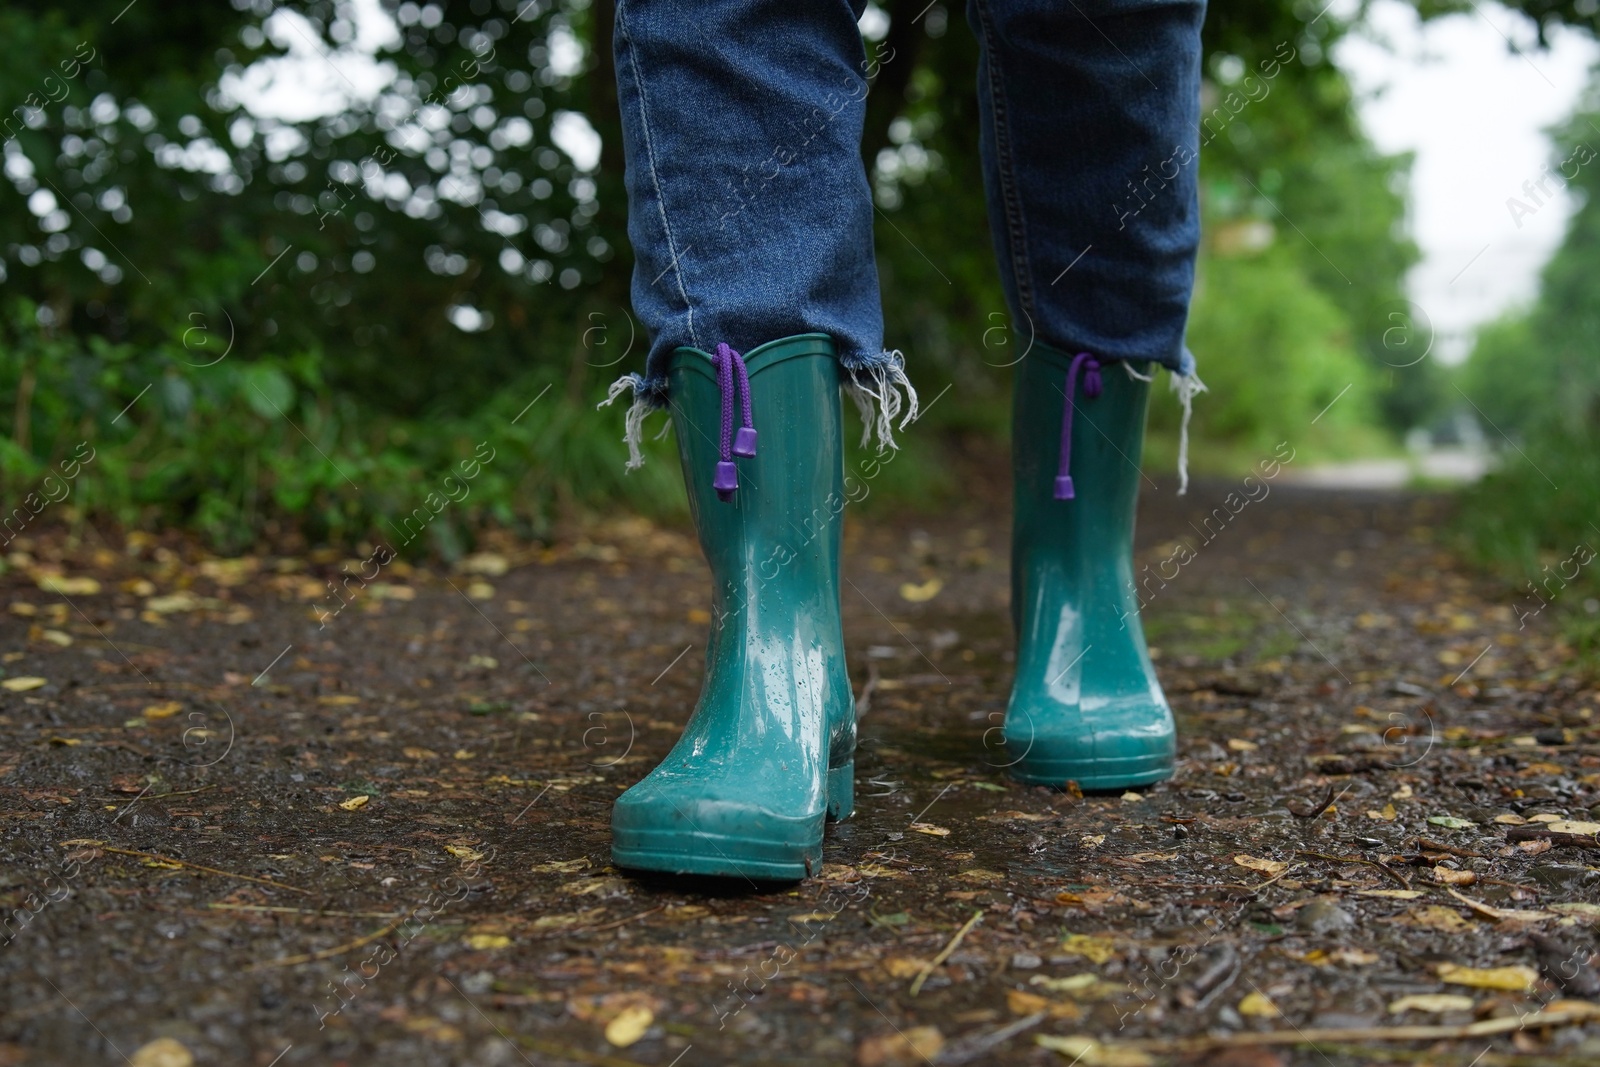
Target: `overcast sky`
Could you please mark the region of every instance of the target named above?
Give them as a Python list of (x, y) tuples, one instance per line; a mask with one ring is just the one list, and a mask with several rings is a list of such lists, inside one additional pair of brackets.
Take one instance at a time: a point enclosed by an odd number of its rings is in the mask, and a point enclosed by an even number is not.
[[(1414, 150), (1410, 228), (1425, 257), (1408, 280), (1411, 298), (1432, 323), (1439, 338), (1434, 353), (1447, 363), (1466, 357), (1471, 329), (1534, 296), (1539, 270), (1559, 243), (1572, 209), (1571, 199), (1551, 181), (1545, 187), (1556, 194), (1537, 205), (1521, 187), (1553, 162), (1551, 141), (1543, 131), (1570, 116), (1600, 50), (1588, 36), (1574, 31), (1554, 33), (1549, 51), (1535, 51), (1533, 25), (1524, 17), (1493, 4), (1480, 4), (1476, 13), (1436, 19), (1423, 27), (1411, 6), (1401, 0), (1380, 0), (1372, 6), (1369, 33), (1348, 38), (1335, 56), (1362, 96), (1360, 111), (1365, 129), (1383, 151)], [(1534, 211), (1514, 217), (1506, 202), (1516, 197)], [(1589, 144), (1600, 153), (1599, 130)], [(1514, 53), (1507, 41), (1526, 47)]]

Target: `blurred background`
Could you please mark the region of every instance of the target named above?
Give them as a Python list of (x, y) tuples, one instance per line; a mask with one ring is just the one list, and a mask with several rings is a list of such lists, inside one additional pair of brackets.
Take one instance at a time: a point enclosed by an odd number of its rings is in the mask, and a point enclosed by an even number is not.
[[(0, 12), (4, 179), (0, 186), (0, 511), (9, 544), (47, 503), (52, 523), (188, 531), (220, 554), (385, 542), (456, 463), (487, 441), (495, 451), (464, 499), (427, 525), (425, 552), (455, 559), (491, 529), (540, 540), (622, 508), (669, 521), (685, 508), (670, 442), (656, 443), (644, 470), (624, 476), (620, 410), (595, 411), (609, 381), (641, 366), (645, 342), (628, 309), (629, 255), (610, 47), (611, 0), (159, 4), (86, 0), (69, 6), (13, 1)], [(1195, 407), (1192, 453), (1198, 473), (1233, 477), (1292, 441), (1294, 478), (1332, 485), (1452, 487), (1456, 545), (1519, 595), (1551, 602), (1581, 649), (1600, 642), (1600, 568), (1572, 564), (1576, 545), (1600, 546), (1600, 286), (1600, 100), (1595, 81), (1597, 0), (1489, 3), (1234, 0), (1208, 15), (1201, 182), (1205, 234), (1189, 340), (1211, 391)], [(905, 351), (928, 410), (864, 508), (943, 508), (963, 495), (958, 470), (1005, 454), (1010, 364), (1024, 345), (1003, 308), (979, 188), (974, 44), (959, 4), (889, 0), (869, 7), (860, 28), (878, 65), (862, 152), (880, 209), (878, 242), (889, 342)], [(1153, 473), (1173, 470), (1178, 407), (1159, 390), (1146, 460)]]

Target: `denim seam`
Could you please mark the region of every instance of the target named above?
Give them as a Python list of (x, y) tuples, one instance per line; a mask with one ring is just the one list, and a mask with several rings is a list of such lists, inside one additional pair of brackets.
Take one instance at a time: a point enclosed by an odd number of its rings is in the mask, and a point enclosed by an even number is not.
[(1007, 112), (1003, 89), (1004, 82), (994, 38), (996, 31), (986, 0), (974, 0), (983, 28), (982, 43), (990, 84), (989, 100), (995, 139), (996, 167), (1002, 207), (1006, 220), (1008, 251), (1020, 309), (1031, 317), (1035, 312), (1029, 260), (1026, 251), (1025, 227), (1020, 199), (1017, 192)]
[(669, 267), (675, 278), (687, 315), (686, 323), (692, 344), (698, 348), (703, 348), (695, 332), (693, 306), (688, 296), (676, 241), (666, 212), (664, 191), (656, 169), (648, 98), (639, 68), (636, 49), (627, 30), (625, 10), (627, 4), (619, 2), (616, 6), (616, 32), (626, 44), (630, 71), (639, 97), (640, 123), (644, 143), (643, 147), (651, 182), (656, 196), (658, 213), (666, 238), (667, 246), (671, 259)]

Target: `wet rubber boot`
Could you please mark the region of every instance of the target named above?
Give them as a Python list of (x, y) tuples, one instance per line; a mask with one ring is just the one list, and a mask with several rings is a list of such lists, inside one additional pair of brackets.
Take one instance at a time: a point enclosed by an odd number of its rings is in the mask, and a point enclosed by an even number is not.
[(716, 587), (702, 693), (682, 736), (663, 762), (618, 799), (613, 810), (613, 862), (620, 867), (663, 872), (795, 881), (820, 871), (825, 817), (847, 818), (853, 810), (854, 702), (845, 662), (840, 609), (839, 560), (844, 492), (839, 364), (828, 336), (810, 333), (768, 343), (741, 357), (719, 344), (717, 356), (682, 347), (674, 353), (669, 372), (670, 407), (694, 523)]
[(1151, 662), (1140, 619), (1132, 565), (1132, 546), (1149, 383), (1129, 377), (1121, 366), (1099, 364), (1087, 355), (1069, 356), (1038, 344), (1016, 367), (1013, 422), (1014, 519), (1012, 553), (1012, 611), (1018, 639), (1015, 679), (1003, 731), (1012, 775), (1023, 782), (1061, 787), (1072, 781), (1085, 790), (1124, 789), (1165, 779), (1174, 772), (1175, 723)]

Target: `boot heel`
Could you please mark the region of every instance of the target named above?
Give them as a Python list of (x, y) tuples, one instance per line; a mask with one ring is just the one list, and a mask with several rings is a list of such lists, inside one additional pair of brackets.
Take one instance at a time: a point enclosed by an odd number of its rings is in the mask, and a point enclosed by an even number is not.
[(827, 777), (827, 817), (832, 820), (841, 821), (849, 818), (853, 813), (853, 784), (854, 760), (838, 768), (830, 768)]

